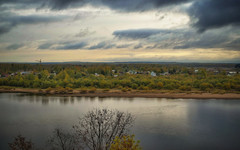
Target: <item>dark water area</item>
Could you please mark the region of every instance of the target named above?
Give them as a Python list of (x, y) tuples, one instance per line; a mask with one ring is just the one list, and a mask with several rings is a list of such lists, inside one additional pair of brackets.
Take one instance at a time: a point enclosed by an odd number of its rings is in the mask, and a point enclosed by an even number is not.
[(135, 138), (139, 140), (142, 147), (147, 150), (240, 150), (240, 100), (205, 100), (183, 99), (138, 98), (107, 98), (71, 97), (41, 96), (33, 95), (29, 95), (10, 93), (0, 93), (0, 150), (8, 150), (8, 143), (12, 142), (16, 135), (21, 134), (31, 140), (39, 148), (44, 148), (46, 142), (52, 132), (56, 128), (61, 128), (67, 130), (71, 129), (72, 125), (77, 124), (78, 118), (94, 108), (104, 108), (115, 109), (133, 114), (135, 118), (134, 124), (131, 130), (131, 134), (135, 134)]

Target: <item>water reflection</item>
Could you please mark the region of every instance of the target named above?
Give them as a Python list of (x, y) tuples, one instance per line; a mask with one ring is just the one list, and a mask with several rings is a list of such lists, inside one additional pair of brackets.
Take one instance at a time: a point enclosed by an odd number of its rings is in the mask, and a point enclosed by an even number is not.
[[(25, 94), (12, 94), (8, 95), (8, 99), (11, 100), (20, 102), (25, 101), (27, 101), (31, 103), (42, 103), (42, 105), (47, 105), (52, 102), (58, 102), (61, 104), (62, 104), (66, 105), (70, 103), (73, 104), (77, 101), (79, 102), (82, 100), (93, 102), (98, 101), (98, 102), (102, 102), (110, 100), (119, 101), (125, 101), (132, 102), (137, 98), (130, 98), (122, 97), (124, 98), (116, 97), (70, 97), (66, 96), (62, 97), (54, 96), (43, 96), (39, 95)], [(157, 99), (151, 98), (151, 100), (163, 100), (165, 99), (161, 99), (155, 98)]]
[(67, 129), (76, 123), (77, 118), (88, 111), (94, 108), (102, 108), (117, 109), (121, 111), (132, 113), (136, 118), (134, 126), (131, 131), (135, 134), (137, 139), (140, 139), (144, 149), (169, 149), (174, 150), (185, 149), (192, 149), (196, 150), (205, 149), (239, 149), (240, 145), (238, 141), (240, 137), (240, 101), (234, 100), (199, 100), (169, 99), (147, 98), (119, 98), (79, 97), (38, 96), (34, 95), (17, 94), (11, 93), (6, 94), (2, 93), (0, 96), (0, 149), (6, 149), (6, 143), (11, 141), (14, 136), (19, 133), (24, 133), (24, 136), (31, 138), (33, 142), (39, 145), (44, 143), (44, 137), (48, 136), (56, 127)]

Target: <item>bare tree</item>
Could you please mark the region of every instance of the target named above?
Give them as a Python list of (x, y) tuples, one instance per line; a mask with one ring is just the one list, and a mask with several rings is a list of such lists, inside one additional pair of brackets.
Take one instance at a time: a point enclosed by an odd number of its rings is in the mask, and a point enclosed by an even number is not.
[(52, 150), (79, 150), (83, 149), (80, 144), (79, 141), (77, 141), (73, 134), (64, 132), (62, 129), (58, 129), (58, 128), (54, 130), (53, 133), (52, 137), (48, 140), (48, 147)]
[(33, 143), (30, 141), (26, 141), (26, 138), (20, 135), (19, 135), (16, 137), (15, 138), (13, 143), (9, 143), (9, 148), (12, 150), (31, 150), (35, 149), (33, 147)]
[(128, 130), (132, 125), (134, 119), (130, 113), (126, 113), (115, 110), (101, 109), (95, 109), (91, 111), (90, 111), (83, 117), (79, 119), (79, 124), (72, 127), (75, 129), (78, 140), (81, 140), (89, 149), (94, 150), (108, 150), (116, 137), (121, 137), (126, 134)]

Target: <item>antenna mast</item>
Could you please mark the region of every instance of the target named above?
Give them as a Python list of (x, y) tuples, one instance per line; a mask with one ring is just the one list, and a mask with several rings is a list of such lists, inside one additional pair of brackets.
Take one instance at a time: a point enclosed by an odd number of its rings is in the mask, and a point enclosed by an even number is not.
[(39, 62), (40, 66), (42, 62), (41, 58), (40, 60), (35, 60), (35, 61)]

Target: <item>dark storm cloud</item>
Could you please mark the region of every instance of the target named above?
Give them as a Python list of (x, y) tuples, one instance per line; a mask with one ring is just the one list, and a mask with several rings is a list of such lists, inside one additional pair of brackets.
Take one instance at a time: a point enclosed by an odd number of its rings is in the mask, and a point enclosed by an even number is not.
[(112, 41), (104, 41), (100, 42), (98, 44), (94, 45), (93, 45), (86, 49), (92, 50), (97, 49), (104, 49), (119, 48), (126, 48), (130, 45), (128, 44), (118, 45)]
[(48, 49), (54, 44), (52, 43), (44, 43), (40, 45), (39, 45), (38, 49)]
[(190, 1), (191, 0), (97, 0), (97, 2), (101, 5), (103, 5), (115, 10), (125, 11), (129, 12), (136, 11), (143, 11), (150, 10), (158, 8), (165, 6), (177, 4)]
[(85, 42), (73, 43), (69, 43), (67, 42), (61, 46), (56, 47), (55, 49), (58, 50), (72, 50), (83, 49), (86, 45), (87, 47), (87, 43)]
[(192, 0), (44, 0), (40, 1), (32, 0), (0, 0), (0, 4), (8, 4), (29, 5), (29, 7), (35, 6), (37, 8), (42, 8), (47, 7), (53, 9), (58, 9), (56, 10), (65, 9), (71, 7), (81, 7), (86, 5), (90, 5), (98, 7), (101, 6), (105, 6), (115, 10), (131, 12), (134, 11), (144, 11), (153, 9), (165, 6), (177, 4), (187, 2)]
[(218, 37), (214, 35), (208, 34), (206, 34), (202, 36), (197, 37), (199, 36), (191, 37), (194, 39), (190, 40), (192, 39), (185, 39), (190, 41), (186, 42), (182, 42), (178, 44), (175, 44), (177, 45), (172, 47), (175, 49), (181, 49), (198, 48), (206, 48), (204, 49), (211, 48), (221, 48), (223, 47), (225, 42), (227, 41), (225, 40), (229, 40), (228, 37), (223, 36)]
[(0, 7), (1, 7), (0, 11), (8, 10), (12, 10), (25, 9), (25, 10), (28, 9), (40, 9), (44, 7), (42, 7), (45, 2), (49, 0), (42, 0), (38, 1), (32, 0), (0, 0)]
[(16, 50), (24, 46), (24, 44), (12, 44), (8, 46), (5, 48), (8, 50)]
[(64, 19), (66, 17), (64, 16), (45, 16), (35, 15), (21, 16), (11, 13), (1, 13), (0, 16), (0, 21), (1, 19), (0, 26), (0, 35), (8, 32), (14, 27), (19, 26), (17, 25), (28, 24), (34, 24), (45, 23), (56, 22)]
[(142, 44), (138, 43), (140, 44), (135, 45), (134, 48), (135, 49), (143, 48)]
[(61, 42), (53, 44), (54, 43), (44, 43), (40, 45), (39, 45), (38, 49), (47, 49), (64, 50), (76, 50), (80, 49), (89, 50), (96, 50), (100, 49), (104, 50), (114, 48), (118, 49), (127, 48), (131, 46), (133, 44), (117, 44), (113, 41), (102, 41), (94, 45), (87, 44), (91, 42), (90, 41), (76, 42), (71, 41), (67, 41), (65, 42)]
[(116, 45), (116, 48), (120, 49), (123, 48), (127, 48), (131, 46), (133, 44), (124, 44), (120, 45)]
[(0, 22), (0, 35), (1, 35), (8, 32), (12, 29), (13, 25), (12, 27), (11, 24), (2, 24), (2, 26)]
[(240, 50), (240, 36), (239, 38), (228, 43), (227, 43), (225, 47), (229, 49)]
[(97, 43), (99, 44), (93, 45), (86, 49), (92, 50), (97, 49), (107, 49), (114, 48), (118, 49), (127, 48), (131, 46), (133, 44), (117, 44), (112, 41), (105, 41), (101, 42)]
[(95, 45), (93, 45), (88, 48), (89, 50), (94, 49), (102, 49), (109, 45), (107, 42), (101, 42)]
[(202, 32), (208, 29), (221, 27), (229, 25), (233, 25), (238, 26), (240, 25), (240, 1), (238, 0), (200, 0), (193, 3), (188, 12), (188, 13), (191, 18), (193, 26), (197, 28), (200, 32)]
[[(190, 8), (187, 12), (191, 19), (192, 25), (197, 28), (201, 32), (202, 32), (208, 29), (221, 27), (229, 25), (240, 25), (240, 0), (43, 0), (39, 1), (33, 0), (0, 0), (1, 9), (19, 8), (23, 9), (32, 8), (38, 9), (45, 8), (49, 8), (53, 10), (58, 10), (70, 8), (75, 7), (83, 7), (87, 5), (90, 5), (95, 7), (99, 7), (104, 6), (109, 8), (115, 10), (123, 12), (139, 12), (151, 10), (171, 5), (178, 5), (183, 3), (192, 2), (192, 4)], [(0, 29), (0, 33), (7, 31), (3, 27)], [(12, 4), (10, 5), (3, 5), (5, 4)]]
[(131, 29), (129, 30), (121, 30), (115, 31), (114, 30), (113, 35), (116, 37), (120, 39), (142, 39), (147, 38), (153, 35), (158, 34), (161, 32), (165, 31), (166, 30), (154, 29)]
[(112, 33), (116, 38), (130, 40), (128, 39), (134, 40), (143, 39), (151, 39), (151, 37), (155, 37), (156, 35), (160, 35), (162, 36), (160, 37), (158, 36), (158, 39), (156, 40), (160, 40), (161, 38), (162, 37), (167, 38), (169, 38), (169, 36), (174, 36), (180, 34), (182, 34), (184, 31), (185, 35), (183, 36), (191, 36), (188, 34), (193, 34), (193, 32), (189, 32), (186, 30), (180, 30), (174, 29), (176, 30), (160, 29), (129, 29), (125, 30), (119, 30), (115, 31)]
[(34, 3), (38, 3), (38, 1), (30, 0), (0, 0), (0, 4), (25, 4), (29, 3), (30, 4)]
[(181, 30), (176, 29), (174, 30), (153, 29), (149, 30), (145, 29), (135, 29), (131, 30), (131, 29), (126, 30), (116, 31), (113, 33), (114, 35), (122, 40), (127, 41), (130, 39), (132, 40), (139, 41), (141, 44), (134, 46), (134, 49), (138, 49), (136, 48), (141, 47), (148, 49), (180, 49), (203, 48), (219, 48), (235, 50), (240, 50), (240, 46), (238, 43), (240, 40), (240, 29), (234, 28), (228, 28), (224, 29), (218, 29), (207, 31), (201, 34), (196, 33), (194, 30), (187, 29)]
[(7, 23), (8, 23), (14, 26), (22, 24), (33, 24), (44, 23), (55, 22), (63, 19), (61, 18), (63, 17), (49, 16), (41, 16), (37, 15), (21, 16), (13, 15), (10, 15), (6, 16), (0, 16), (1, 21)]

